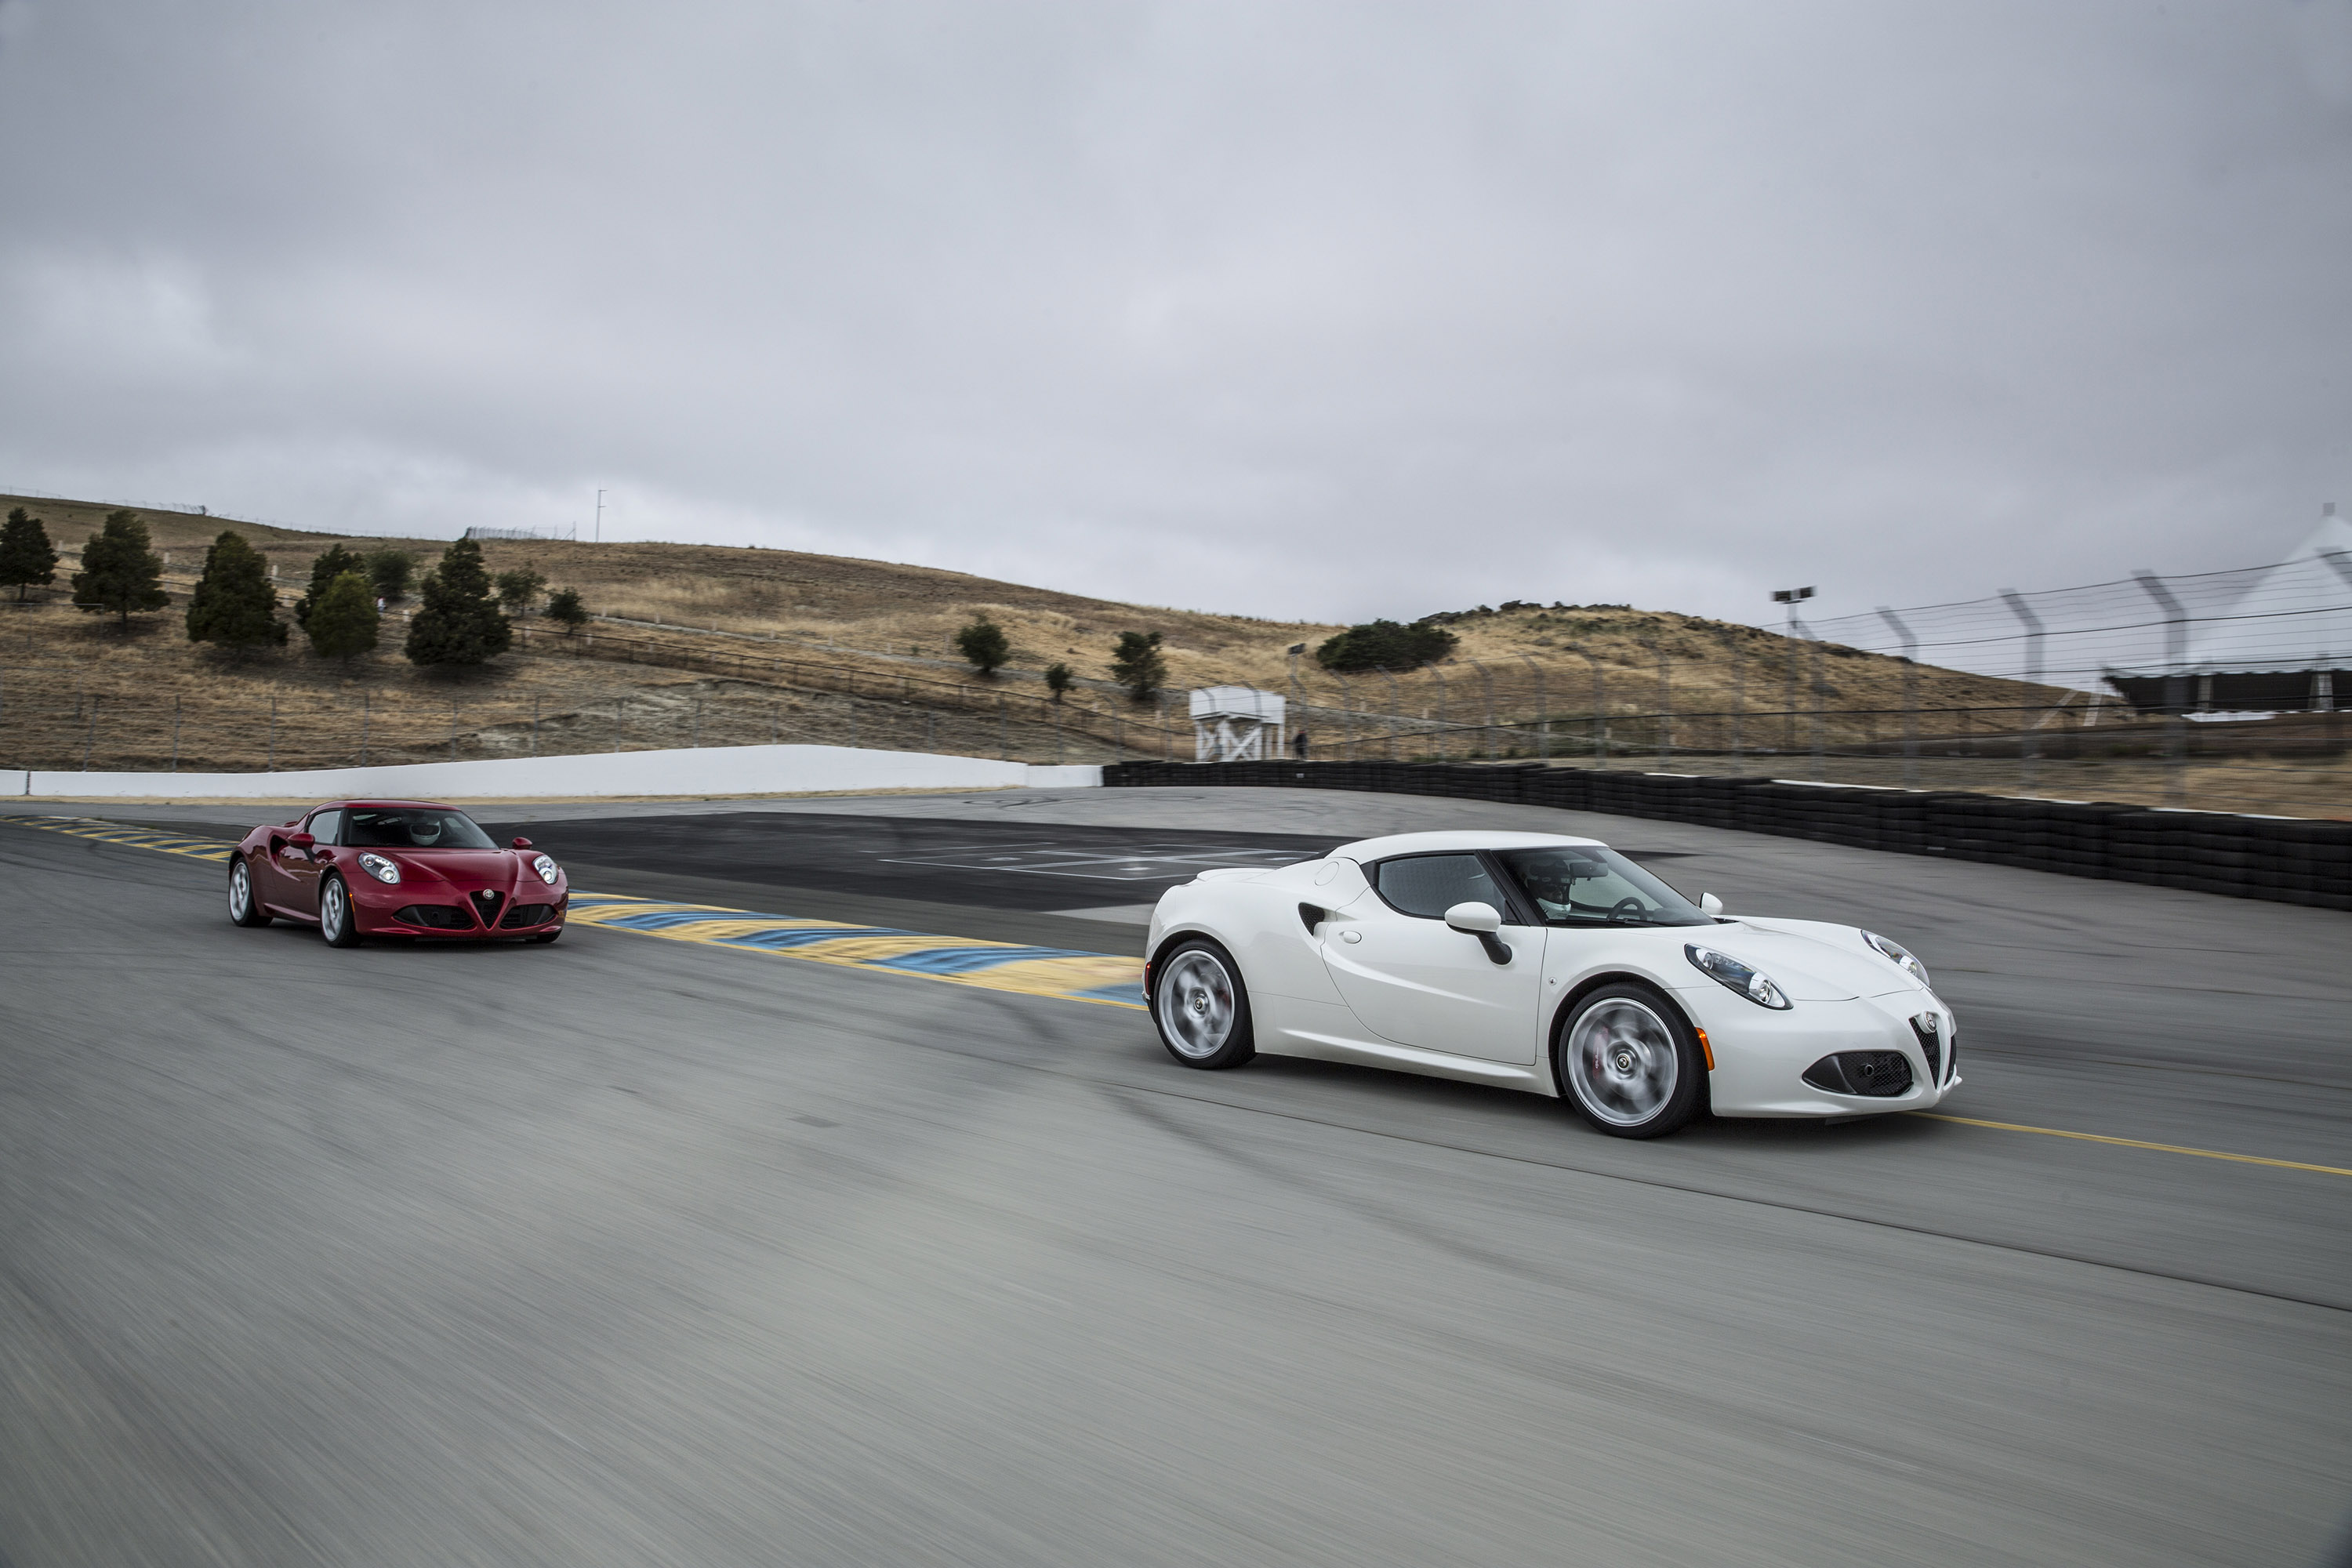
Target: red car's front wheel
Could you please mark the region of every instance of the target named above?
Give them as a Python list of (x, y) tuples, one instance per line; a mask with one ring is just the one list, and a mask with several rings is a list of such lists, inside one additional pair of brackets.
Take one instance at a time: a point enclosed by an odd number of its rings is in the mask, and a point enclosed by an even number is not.
[(358, 946), (362, 940), (348, 889), (339, 876), (330, 875), (322, 880), (320, 894), (320, 927), (322, 934), (330, 945), (340, 947)]
[(257, 927), (270, 924), (273, 917), (262, 909), (254, 896), (250, 870), (244, 858), (240, 856), (231, 859), (227, 890), (228, 912), (233, 922), (241, 927)]

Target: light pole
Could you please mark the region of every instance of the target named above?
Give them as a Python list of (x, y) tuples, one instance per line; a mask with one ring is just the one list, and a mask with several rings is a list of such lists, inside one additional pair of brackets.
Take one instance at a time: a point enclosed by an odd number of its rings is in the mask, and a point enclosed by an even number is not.
[(600, 489), (595, 491), (595, 512), (593, 542), (601, 543), (601, 515), (604, 507), (604, 497), (607, 493), (605, 489)]

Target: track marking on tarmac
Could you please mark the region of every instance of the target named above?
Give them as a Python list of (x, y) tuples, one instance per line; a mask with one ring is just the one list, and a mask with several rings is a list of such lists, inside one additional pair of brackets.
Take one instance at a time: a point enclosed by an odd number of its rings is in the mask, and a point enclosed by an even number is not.
[[(572, 890), (569, 923), (994, 990), (1142, 1010), (1140, 960), (1073, 950), (931, 935), (901, 930), (700, 905), (597, 894)], [(126, 826), (90, 818), (39, 816), (0, 818), (21, 826), (221, 863), (227, 860), (236, 846), (221, 841)]]
[(226, 862), (236, 846), (220, 841), (131, 827), (83, 817), (37, 816), (11, 816), (2, 819), (17, 826), (216, 862)]
[(1070, 950), (929, 935), (900, 930), (722, 908), (572, 891), (569, 921), (608, 930), (997, 990), (1142, 1010), (1141, 963), (1138, 959)]
[(2148, 1151), (2200, 1157), (2271, 1167), (2351, 1176), (2350, 1169), (2056, 1129), (1996, 1121), (1930, 1112), (1912, 1112), (1926, 1119), (1989, 1129), (2037, 1134)]

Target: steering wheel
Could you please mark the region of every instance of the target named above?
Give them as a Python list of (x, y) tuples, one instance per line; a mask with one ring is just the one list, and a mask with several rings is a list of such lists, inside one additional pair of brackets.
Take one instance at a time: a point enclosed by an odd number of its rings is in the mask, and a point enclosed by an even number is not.
[(1647, 917), (1648, 909), (1642, 900), (1634, 896), (1627, 896), (1612, 907), (1609, 918), (1613, 921)]

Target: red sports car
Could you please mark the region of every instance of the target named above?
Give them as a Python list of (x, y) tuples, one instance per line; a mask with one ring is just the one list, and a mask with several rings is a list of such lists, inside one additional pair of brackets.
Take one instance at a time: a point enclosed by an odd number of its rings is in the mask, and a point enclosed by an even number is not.
[(229, 867), (228, 909), (238, 926), (267, 926), (273, 918), (318, 924), (331, 945), (353, 946), (369, 935), (472, 938), (515, 937), (532, 942), (551, 942), (561, 934), (568, 903), (568, 884), (560, 866), (521, 837), (501, 848), (463, 811), (441, 804), (396, 801), (344, 801), (323, 805), (286, 824), (255, 828), (237, 847)]

